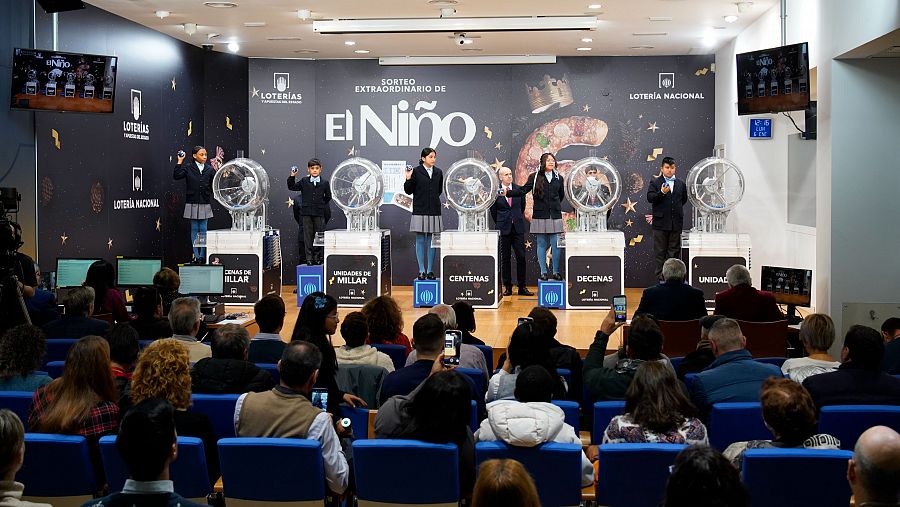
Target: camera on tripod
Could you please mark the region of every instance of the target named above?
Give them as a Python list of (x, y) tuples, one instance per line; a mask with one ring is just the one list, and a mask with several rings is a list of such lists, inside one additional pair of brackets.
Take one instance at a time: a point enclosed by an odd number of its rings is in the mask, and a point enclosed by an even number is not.
[(17, 324), (24, 323), (31, 323), (22, 294), (15, 268), (18, 261), (18, 249), (23, 245), (21, 226), (9, 215), (18, 213), (21, 196), (15, 188), (5, 187), (0, 187), (0, 313), (7, 317), (0, 324), (0, 330), (4, 330)]

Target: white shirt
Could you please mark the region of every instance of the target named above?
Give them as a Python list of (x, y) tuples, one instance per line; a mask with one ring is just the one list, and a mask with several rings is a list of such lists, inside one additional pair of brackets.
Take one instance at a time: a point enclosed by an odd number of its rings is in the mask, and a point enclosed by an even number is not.
[(432, 176), (433, 170), (433, 166), (430, 167), (426, 166), (423, 165), (427, 173), (429, 178), (433, 177)]
[(204, 164), (198, 163), (200, 162), (195, 161), (195, 164), (198, 168), (201, 174), (204, 168)]

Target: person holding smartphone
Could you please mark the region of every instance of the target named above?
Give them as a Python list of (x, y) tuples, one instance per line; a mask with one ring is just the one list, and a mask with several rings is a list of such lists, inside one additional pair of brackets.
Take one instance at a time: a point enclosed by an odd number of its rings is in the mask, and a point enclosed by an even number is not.
[(195, 246), (199, 244), (205, 244), (208, 221), (213, 215), (211, 204), (213, 178), (216, 170), (207, 160), (207, 150), (199, 145), (192, 148), (191, 153), (192, 161), (187, 164), (183, 164), (186, 154), (183, 150), (177, 151), (177, 163), (173, 171), (173, 180), (179, 180), (184, 179), (186, 183), (185, 206), (183, 216), (191, 221), (191, 239), (193, 247), (192, 263), (205, 264), (206, 260), (206, 246)]
[(688, 199), (685, 181), (675, 178), (676, 166), (675, 159), (671, 157), (664, 157), (661, 162), (661, 168), (660, 175), (650, 180), (647, 195), (647, 200), (652, 206), (652, 220), (653, 242), (656, 265), (655, 273), (657, 278), (661, 278), (663, 262), (670, 258), (681, 258), (681, 236), (684, 216), (683, 207)]
[(413, 196), (413, 207), (409, 230), (416, 233), (415, 249), (418, 266), (418, 280), (435, 279), (433, 268), (435, 250), (431, 246), (431, 241), (434, 233), (440, 233), (443, 229), (441, 211), (440, 195), (443, 189), (443, 174), (440, 168), (436, 168), (436, 151), (429, 147), (421, 151), (420, 164), (411, 170), (407, 168), (404, 186), (404, 192)]

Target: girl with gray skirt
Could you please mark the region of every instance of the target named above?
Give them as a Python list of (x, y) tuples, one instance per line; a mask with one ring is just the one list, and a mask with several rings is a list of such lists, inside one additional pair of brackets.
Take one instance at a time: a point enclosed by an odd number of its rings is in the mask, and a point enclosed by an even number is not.
[(406, 173), (406, 180), (404, 184), (404, 192), (413, 196), (413, 207), (410, 225), (410, 231), (416, 233), (416, 255), (418, 266), (418, 279), (434, 279), (433, 266), (435, 251), (430, 245), (434, 233), (440, 233), (443, 228), (442, 224), (440, 195), (443, 189), (443, 174), (440, 168), (435, 167), (436, 153), (433, 148), (424, 148), (421, 153), (420, 164), (413, 169), (408, 169)]
[[(191, 219), (191, 237), (192, 245), (205, 244), (208, 219), (213, 216), (211, 204), (213, 178), (216, 170), (207, 160), (207, 150), (201, 146), (196, 146), (190, 151), (193, 159), (187, 164), (183, 164), (186, 153), (180, 150), (177, 154), (177, 163), (173, 172), (173, 180), (186, 179), (186, 194), (183, 218)], [(205, 264), (206, 252), (205, 246), (193, 246), (193, 254), (192, 263)]]

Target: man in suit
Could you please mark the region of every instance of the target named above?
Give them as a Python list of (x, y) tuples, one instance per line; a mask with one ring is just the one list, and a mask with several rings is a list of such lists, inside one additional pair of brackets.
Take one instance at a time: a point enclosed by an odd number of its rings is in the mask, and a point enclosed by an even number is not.
[(670, 258), (663, 263), (662, 274), (664, 283), (645, 289), (635, 314), (650, 313), (659, 320), (676, 321), (682, 321), (698, 319), (707, 315), (704, 298), (702, 290), (693, 287), (685, 283), (686, 267), (680, 259)]
[[(525, 203), (525, 197), (512, 197), (498, 196), (490, 209), (491, 217), (500, 233), (501, 277), (505, 288), (503, 296), (512, 296), (511, 258), (510, 249), (515, 253), (516, 261), (516, 275), (518, 290), (518, 295), (530, 296), (534, 295), (526, 286), (526, 271), (524, 237), (527, 225), (524, 217)], [(513, 180), (511, 168), (502, 167), (498, 172), (502, 189), (507, 190), (521, 188)]]
[(675, 160), (671, 157), (663, 157), (661, 164), (661, 175), (650, 180), (647, 196), (647, 200), (652, 204), (652, 225), (657, 278), (661, 275), (663, 263), (667, 259), (680, 257), (681, 245), (681, 234), (683, 227), (683, 207), (688, 198), (685, 182), (675, 177), (676, 167)]
[(61, 318), (48, 322), (42, 327), (48, 339), (67, 338), (77, 339), (89, 335), (104, 336), (109, 328), (109, 323), (98, 319), (89, 318), (89, 315), (93, 314), (94, 308), (95, 293), (93, 288), (86, 286), (71, 288), (63, 300), (66, 312)]
[(785, 318), (779, 309), (772, 293), (758, 290), (752, 286), (752, 280), (749, 270), (743, 265), (737, 264), (730, 267), (726, 272), (726, 279), (729, 286), (728, 290), (716, 294), (714, 315), (722, 315), (734, 319), (755, 322), (769, 322), (781, 320)]

